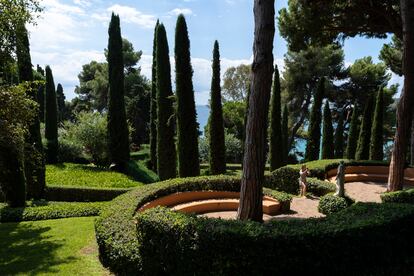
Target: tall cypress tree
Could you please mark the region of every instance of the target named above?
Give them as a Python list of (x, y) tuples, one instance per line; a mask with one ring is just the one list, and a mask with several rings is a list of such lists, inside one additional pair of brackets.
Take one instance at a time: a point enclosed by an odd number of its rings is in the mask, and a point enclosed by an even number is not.
[(289, 132), (288, 123), (288, 109), (287, 105), (285, 105), (283, 110), (282, 121), (282, 150), (283, 154), (282, 157), (283, 157), (282, 161), (282, 165), (287, 165), (288, 161), (289, 152), (290, 150), (288, 147)]
[(325, 104), (323, 116), (323, 120), (322, 151), (322, 159), (333, 159), (334, 157), (334, 133), (332, 123), (332, 118), (330, 109), (328, 100)]
[(109, 33), (108, 46), (108, 58), (109, 86), (108, 109), (108, 130), (110, 158), (115, 170), (125, 172), (127, 168), (127, 164), (130, 158), (129, 143), (129, 132), (126, 117), (124, 97), (124, 71), (122, 45), (122, 41), (119, 16), (112, 13), (111, 21), (109, 26), (108, 35)]
[(192, 80), (193, 72), (190, 54), (190, 42), (188, 36), (188, 30), (185, 18), (181, 13), (177, 20), (175, 38), (175, 54), (176, 76), (176, 81), (177, 133), (178, 167), (178, 172), (180, 177), (196, 176), (200, 174), (198, 140), (198, 124), (196, 120), (196, 110), (195, 105), (193, 84)]
[(373, 97), (371, 96), (370, 95), (366, 103), (362, 121), (361, 128), (359, 135), (358, 142), (355, 159), (358, 160), (368, 160), (369, 158), (370, 143), (372, 123), (373, 103)]
[(349, 130), (347, 143), (346, 158), (351, 160), (355, 159), (356, 150), (358, 141), (358, 135), (359, 131), (358, 120), (359, 115), (358, 112), (356, 105), (355, 106), (352, 115)]
[(340, 113), (339, 116), (336, 129), (335, 132), (335, 144), (334, 142), (335, 148), (335, 158), (339, 159), (343, 158), (344, 152), (344, 122), (342, 113)]
[(54, 164), (58, 162), (58, 124), (57, 103), (55, 86), (52, 72), (50, 67), (46, 65), (46, 90), (45, 127), (45, 137), (47, 140), (47, 152), (46, 150), (47, 162), (50, 164)]
[(169, 50), (166, 32), (163, 24), (159, 24), (156, 33), (156, 50), (157, 86), (157, 139), (157, 166), (159, 178), (163, 180), (176, 177), (176, 151), (174, 137), (174, 132), (175, 126), (173, 118), (174, 113), (172, 96), (173, 97), (171, 82), (171, 68), (169, 60)]
[(323, 77), (319, 82), (317, 89), (314, 95), (313, 104), (311, 111), (308, 132), (308, 139), (306, 147), (305, 158), (306, 161), (319, 160), (321, 129), (320, 131), (322, 117), (321, 112), (322, 102), (324, 97), (325, 91), (325, 80)]
[[(37, 101), (39, 105), (39, 118), (40, 122), (44, 122), (45, 116), (45, 85), (43, 84), (39, 84), (37, 92)], [(38, 79), (36, 80), (45, 80), (45, 73), (43, 69), (38, 65), (36, 70), (40, 75), (41, 77)]]
[(285, 148), (283, 148), (282, 139), (281, 110), (281, 104), (280, 85), (279, 72), (276, 64), (274, 74), (273, 91), (271, 100), (270, 121), (270, 130), (269, 128), (270, 136), (270, 151), (269, 149), (270, 157), (270, 171), (272, 171), (282, 166), (283, 166), (284, 155), (283, 150), (284, 152)]
[(220, 69), (220, 60), (219, 45), (217, 40), (214, 44), (213, 56), (212, 71), (211, 94), (210, 104), (211, 104), (210, 114), (209, 121), (209, 135), (210, 156), (209, 160), (210, 164), (210, 173), (214, 175), (217, 174), (221, 174), (225, 173), (226, 169), (225, 154), (225, 143), (224, 126), (221, 96)]
[(157, 72), (156, 69), (156, 33), (159, 23), (158, 19), (154, 31), (153, 45), (152, 68), (152, 85), (151, 90), (150, 113), (150, 166), (152, 170), (157, 171), (157, 103), (156, 94), (157, 96), (156, 77)]
[(64, 94), (62, 85), (59, 83), (57, 86), (56, 93), (58, 109), (58, 120), (59, 122), (63, 122), (65, 115), (65, 96)]
[(383, 160), (384, 156), (383, 145), (384, 144), (383, 139), (383, 120), (384, 108), (383, 91), (382, 89), (378, 92), (377, 96), (372, 128), (371, 133), (370, 156), (370, 160)]

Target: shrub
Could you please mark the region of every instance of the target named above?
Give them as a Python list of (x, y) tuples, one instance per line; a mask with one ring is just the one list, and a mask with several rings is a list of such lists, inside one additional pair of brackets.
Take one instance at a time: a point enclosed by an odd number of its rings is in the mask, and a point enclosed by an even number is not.
[[(201, 274), (226, 275), (231, 274), (272, 275), (321, 274), (347, 274), (352, 275), (399, 274), (412, 268), (406, 263), (411, 260), (414, 247), (414, 237), (411, 233), (414, 229), (414, 205), (359, 203), (343, 211), (324, 218), (293, 221), (274, 221), (263, 224), (252, 222), (199, 218), (178, 213), (165, 208), (154, 208), (136, 215), (136, 229), (134, 243), (139, 249), (134, 249), (136, 263), (123, 263), (123, 274), (128, 269), (133, 274), (172, 274), (176, 275)], [(126, 257), (121, 252), (111, 251), (113, 258)], [(117, 234), (116, 239), (120, 237), (125, 238), (124, 234)], [(128, 241), (129, 247), (133, 241)]]
[[(242, 163), (243, 152), (242, 147), (242, 143), (233, 133), (225, 132), (225, 153), (226, 162), (231, 163)], [(204, 137), (199, 139), (199, 153), (201, 162), (209, 162), (209, 154), (210, 148), (208, 138)], [(228, 165), (226, 169), (229, 169)]]
[(109, 201), (115, 198), (120, 195), (130, 191), (130, 189), (114, 189), (106, 188), (108, 189), (99, 188), (79, 187), (47, 186), (45, 194), (46, 199), (52, 201), (78, 202), (88, 202), (105, 201)]
[(414, 189), (410, 189), (406, 190), (393, 192), (390, 192), (381, 194), (381, 198), (382, 202), (387, 203), (414, 203)]
[(52, 219), (65, 218), (72, 217), (95, 216), (99, 215), (101, 208), (108, 203), (100, 202), (86, 203), (50, 202), (44, 201), (28, 203), (27, 208), (12, 208), (8, 207), (4, 204), (0, 204), (0, 222), (13, 222), (28, 221)]
[(307, 192), (311, 193), (317, 196), (323, 196), (325, 195), (336, 191), (336, 185), (333, 183), (327, 181), (323, 181), (316, 178), (308, 178), (307, 180), (308, 184), (307, 188)]
[(278, 169), (272, 172), (265, 182), (264, 186), (273, 189), (280, 191), (286, 192), (292, 194), (297, 194), (299, 190), (299, 171), (293, 168), (285, 166)]
[(338, 212), (345, 209), (355, 202), (351, 198), (347, 197), (343, 198), (343, 197), (336, 196), (332, 194), (328, 194), (321, 197), (318, 207), (318, 211), (323, 214), (328, 215), (330, 215)]

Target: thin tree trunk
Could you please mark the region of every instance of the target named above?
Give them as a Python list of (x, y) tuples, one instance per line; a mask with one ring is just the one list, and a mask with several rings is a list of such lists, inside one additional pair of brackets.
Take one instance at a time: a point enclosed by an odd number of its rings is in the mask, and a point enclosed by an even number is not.
[(414, 112), (413, 112), (411, 120), (411, 129), (410, 146), (410, 165), (413, 166), (414, 164)]
[(273, 43), (275, 28), (275, 19), (274, 0), (254, 0), (254, 7), (255, 29), (253, 50), (254, 58), (252, 66), (251, 90), (251, 94), (249, 98), (249, 108), (246, 129), (245, 151), (244, 158), (243, 174), (241, 182), (240, 205), (238, 211), (238, 219), (259, 221), (263, 221), (262, 200), (262, 188), (264, 175), (265, 161), (265, 146), (267, 126), (269, 104), (273, 70)]
[(388, 191), (394, 191), (403, 189), (404, 173), (404, 169), (406, 158), (410, 125), (411, 125), (412, 107), (414, 103), (414, 19), (414, 2), (411, 0), (400, 0), (401, 11), (403, 30), (403, 62), (404, 84), (404, 88), (402, 92), (397, 112), (397, 128), (395, 138), (394, 147), (391, 159), (388, 183)]

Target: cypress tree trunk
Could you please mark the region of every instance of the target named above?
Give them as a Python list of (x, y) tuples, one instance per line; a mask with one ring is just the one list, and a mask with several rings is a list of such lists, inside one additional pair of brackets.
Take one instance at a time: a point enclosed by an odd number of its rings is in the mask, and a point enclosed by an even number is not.
[(305, 159), (307, 161), (318, 160), (319, 158), (320, 147), (321, 125), (322, 118), (321, 113), (322, 102), (324, 97), (325, 91), (325, 80), (326, 79), (322, 78), (319, 83), (316, 91), (314, 95), (314, 100), (311, 111), (308, 132), (308, 141), (306, 146)]
[(371, 135), (372, 122), (373, 104), (373, 97), (369, 96), (367, 101), (366, 104), (363, 116), (362, 122), (361, 129), (359, 134), (358, 143), (355, 159), (358, 160), (368, 160), (369, 158), (370, 141)]
[(336, 130), (335, 131), (335, 144), (334, 142), (335, 150), (335, 158), (339, 159), (343, 158), (344, 152), (344, 125), (343, 116), (341, 112), (339, 115), (339, 117)]
[[(44, 153), (41, 138), (39, 117), (37, 113), (29, 127), (29, 132), (25, 140), (24, 160), (25, 176), (18, 178), (21, 179), (26, 179), (28, 198), (40, 199), (43, 197), (45, 186), (45, 170)], [(19, 76), (21, 82), (25, 81), (29, 82), (33, 82), (33, 76), (30, 52), (28, 34), (23, 23), (18, 26), (17, 45), (17, 53)], [(34, 86), (27, 91), (29, 98), (37, 102), (37, 92)], [(19, 160), (14, 163), (19, 164)]]
[(122, 172), (126, 171), (128, 162), (130, 157), (129, 144), (129, 131), (127, 125), (124, 98), (124, 71), (122, 45), (119, 16), (112, 13), (111, 21), (109, 26), (108, 55), (109, 88), (108, 107), (108, 125), (109, 149), (111, 161), (115, 170)]
[(262, 221), (263, 212), (262, 208), (262, 198), (263, 194), (262, 190), (265, 164), (265, 149), (268, 115), (270, 94), (271, 90), (273, 69), (273, 44), (275, 28), (275, 17), (274, 0), (265, 1), (255, 0), (254, 5), (255, 31), (254, 37), (252, 73), (251, 84), (251, 94), (249, 98), (249, 108), (246, 129), (245, 151), (243, 163), (243, 173), (241, 183), (240, 203), (238, 211), (238, 219), (243, 220), (247, 220)]
[(65, 111), (65, 96), (63, 92), (63, 88), (61, 84), (60, 83), (57, 85), (56, 94), (57, 98), (58, 114), (58, 120), (59, 122), (63, 122), (65, 115), (64, 117)]
[(177, 20), (175, 38), (175, 53), (176, 75), (176, 89), (177, 111), (177, 139), (178, 161), (178, 172), (180, 177), (198, 176), (200, 174), (198, 142), (198, 124), (196, 120), (196, 112), (192, 79), (193, 71), (191, 64), (190, 49), (190, 42), (188, 36), (187, 24), (182, 13)]
[(288, 125), (288, 109), (287, 105), (285, 105), (283, 110), (282, 121), (282, 147), (283, 157), (282, 164), (283, 166), (288, 164), (288, 158), (290, 150), (289, 145), (289, 139), (290, 135)]
[(383, 118), (384, 110), (383, 93), (382, 89), (378, 92), (377, 96), (372, 128), (371, 133), (370, 156), (369, 160), (383, 160), (384, 156), (383, 147), (384, 142), (383, 141)]
[(219, 45), (216, 40), (214, 44), (213, 57), (212, 72), (211, 95), (211, 105), (209, 121), (209, 138), (210, 156), (209, 161), (210, 169), (210, 173), (214, 175), (217, 174), (222, 174), (226, 172), (225, 151), (225, 144), (224, 125), (222, 108), (221, 95), (220, 70), (220, 62)]
[(158, 19), (154, 31), (153, 47), (152, 74), (151, 100), (150, 103), (150, 162), (151, 162), (150, 166), (152, 170), (157, 171), (157, 149), (156, 151), (157, 145), (157, 103), (156, 94), (157, 96), (156, 77), (156, 33), (159, 23)]
[(408, 132), (410, 127), (413, 110), (414, 100), (414, 39), (414, 2), (410, 0), (400, 0), (401, 13), (403, 29), (403, 63), (404, 85), (397, 111), (397, 127), (390, 166), (390, 170), (388, 182), (388, 191), (402, 190), (404, 177), (404, 170), (406, 158)]
[(271, 97), (270, 126), (269, 130), (270, 132), (270, 171), (272, 171), (283, 166), (284, 156), (284, 152), (285, 148), (283, 147), (282, 138), (281, 111), (281, 104), (280, 85), (279, 72), (277, 66), (275, 66), (275, 70), (274, 77), (272, 99)]
[(355, 159), (356, 150), (357, 146), (358, 138), (358, 111), (356, 106), (355, 104), (354, 109), (352, 115), (349, 131), (348, 137), (347, 144), (346, 158), (351, 160)]
[(171, 84), (171, 69), (169, 59), (169, 51), (167, 38), (165, 29), (163, 24), (159, 24), (156, 34), (157, 40), (156, 42), (157, 46), (156, 62), (157, 70), (157, 116), (158, 120), (157, 129), (157, 166), (159, 178), (163, 180), (177, 177), (176, 176), (176, 151), (174, 137), (174, 131), (175, 127), (173, 118), (174, 114), (172, 96), (173, 96)]
[(330, 109), (328, 100), (325, 104), (323, 117), (324, 115), (323, 121), (322, 152), (322, 159), (333, 159), (334, 157), (334, 136), (332, 122), (332, 118)]
[(47, 140), (47, 147), (46, 152), (47, 162), (50, 164), (54, 164), (58, 162), (58, 132), (57, 103), (55, 87), (52, 72), (49, 66), (46, 66), (46, 97), (45, 120), (45, 137)]

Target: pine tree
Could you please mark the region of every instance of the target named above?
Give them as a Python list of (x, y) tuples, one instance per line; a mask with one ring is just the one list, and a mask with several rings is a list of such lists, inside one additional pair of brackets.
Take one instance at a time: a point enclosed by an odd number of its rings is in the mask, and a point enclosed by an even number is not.
[(319, 83), (316, 91), (314, 95), (313, 105), (311, 111), (308, 132), (308, 141), (306, 146), (305, 159), (306, 161), (319, 160), (321, 130), (320, 131), (322, 117), (321, 112), (322, 102), (324, 97), (325, 91), (325, 80), (326, 79), (322, 78)]
[(63, 122), (65, 117), (65, 99), (66, 99), (64, 94), (62, 85), (59, 83), (57, 86), (56, 92), (58, 111), (58, 120), (59, 122)]
[(175, 54), (176, 76), (176, 81), (177, 135), (178, 173), (180, 177), (198, 176), (200, 173), (199, 159), (198, 142), (198, 124), (196, 120), (196, 110), (195, 105), (193, 84), (192, 80), (193, 70), (191, 65), (190, 48), (190, 42), (188, 36), (188, 32), (185, 18), (181, 13), (177, 20), (175, 38)]
[(282, 121), (282, 150), (283, 154), (282, 165), (287, 165), (288, 163), (289, 150), (288, 145), (289, 134), (288, 121), (288, 109), (287, 105), (285, 105), (283, 110)]
[(210, 156), (209, 160), (210, 164), (210, 173), (214, 175), (217, 174), (221, 174), (225, 173), (226, 169), (225, 154), (225, 144), (224, 125), (221, 98), (220, 68), (220, 60), (219, 45), (217, 40), (214, 44), (213, 57), (212, 71), (211, 94), (211, 107), (209, 121), (209, 136)]
[(49, 66), (46, 66), (46, 90), (45, 127), (45, 137), (47, 140), (47, 152), (46, 150), (47, 162), (50, 164), (54, 164), (58, 162), (58, 124), (57, 103), (55, 87), (54, 81), (51, 69)]
[(323, 116), (323, 125), (322, 146), (322, 159), (333, 159), (334, 157), (334, 133), (332, 123), (332, 118), (330, 109), (328, 100), (325, 104)]
[(108, 46), (108, 58), (109, 86), (108, 109), (108, 130), (110, 158), (115, 170), (122, 172), (126, 171), (128, 162), (130, 157), (129, 144), (129, 132), (126, 117), (124, 97), (124, 71), (122, 45), (122, 41), (119, 16), (112, 13), (111, 21), (109, 26), (108, 35), (109, 33)]
[(156, 77), (157, 72), (156, 69), (156, 33), (159, 23), (158, 19), (154, 31), (153, 45), (152, 68), (152, 83), (151, 90), (150, 113), (150, 166), (152, 170), (157, 171), (157, 113), (157, 103), (156, 94), (157, 96)]
[(355, 159), (358, 160), (368, 160), (369, 158), (370, 143), (372, 123), (373, 103), (373, 98), (374, 97), (370, 96), (367, 101), (366, 103), (362, 121), (361, 129), (359, 135), (358, 142)]
[(348, 137), (347, 144), (346, 158), (350, 160), (356, 159), (355, 158), (356, 150), (357, 146), (359, 129), (358, 124), (358, 120), (359, 114), (358, 116), (358, 111), (355, 104), (355, 107), (353, 111), (350, 124)]
[[(42, 84), (41, 83), (38, 87), (37, 96), (37, 101), (39, 105), (39, 116), (40, 122), (44, 122), (45, 116), (45, 86)], [(38, 65), (36, 70), (43, 78), (39, 80), (44, 80), (45, 74), (44, 70)]]
[(169, 48), (165, 28), (163, 24), (159, 24), (156, 33), (156, 63), (157, 73), (156, 77), (157, 85), (157, 147), (157, 166), (159, 178), (163, 180), (176, 177), (176, 151), (174, 137), (174, 131), (175, 127), (173, 118), (174, 114), (173, 105), (173, 96), (171, 82), (171, 68), (169, 60)]
[(377, 96), (372, 128), (371, 133), (370, 156), (370, 160), (383, 160), (384, 156), (383, 145), (384, 144), (383, 139), (383, 120), (384, 108), (383, 91), (382, 89), (378, 92)]
[(270, 151), (269, 149), (270, 157), (270, 172), (282, 166), (284, 158), (284, 150), (282, 142), (281, 107), (280, 82), (279, 76), (279, 72), (277, 66), (275, 66), (274, 74), (273, 91), (271, 99), (270, 124), (270, 130), (269, 128), (270, 136)]
[(335, 148), (335, 158), (339, 159), (343, 158), (344, 152), (344, 122), (342, 113), (340, 113), (335, 132), (335, 144), (334, 142)]

